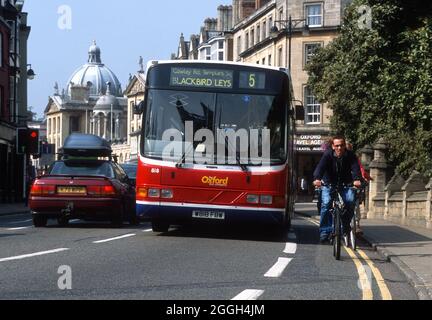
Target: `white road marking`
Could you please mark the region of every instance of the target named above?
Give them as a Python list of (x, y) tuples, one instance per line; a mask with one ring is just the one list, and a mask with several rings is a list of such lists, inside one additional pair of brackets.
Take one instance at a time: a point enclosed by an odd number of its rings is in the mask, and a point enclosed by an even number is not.
[(232, 299), (232, 301), (241, 301), (252, 300), (256, 300), (265, 292), (262, 290), (246, 290), (244, 291)]
[(276, 278), (280, 277), (286, 268), (293, 259), (289, 258), (279, 258), (277, 263), (263, 276), (270, 278)]
[(21, 221), (9, 222), (5, 224), (10, 225), (25, 223), (31, 222), (34, 220), (30, 219), (28, 220)]
[(8, 231), (16, 231), (28, 229), (31, 227), (16, 227), (18, 228), (13, 228), (5, 229)]
[(77, 219), (73, 219), (73, 220), (68, 221), (71, 223), (81, 222), (80, 221), (82, 220)]
[(297, 251), (297, 244), (295, 243), (287, 243), (284, 251), (285, 254), (295, 254)]
[(147, 233), (147, 232), (151, 232), (154, 230), (150, 229), (146, 229), (146, 230), (141, 231)]
[(122, 239), (132, 237), (137, 235), (135, 234), (129, 234), (125, 235), (109, 239), (102, 240), (98, 241), (95, 241), (92, 243), (97, 244), (105, 243), (109, 242)]
[(62, 252), (70, 250), (71, 249), (65, 248), (61, 248), (59, 249), (58, 249), (47, 251), (30, 254), (23, 255), (19, 256), (12, 257), (0, 259), (0, 263), (3, 262), (11, 261), (16, 260), (20, 260), (33, 257), (51, 254)]

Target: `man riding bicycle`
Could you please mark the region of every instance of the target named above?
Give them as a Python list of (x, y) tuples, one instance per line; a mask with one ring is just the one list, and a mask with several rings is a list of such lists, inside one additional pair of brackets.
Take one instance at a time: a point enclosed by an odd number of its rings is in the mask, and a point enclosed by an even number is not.
[(320, 233), (320, 243), (326, 243), (330, 241), (333, 233), (333, 218), (331, 212), (332, 196), (337, 185), (342, 187), (341, 194), (347, 210), (342, 218), (343, 230), (344, 235), (350, 234), (351, 228), (350, 224), (354, 214), (356, 195), (351, 186), (361, 188), (361, 173), (358, 159), (354, 153), (346, 149), (346, 139), (340, 135), (333, 138), (332, 147), (325, 152), (314, 173), (314, 186), (322, 189), (322, 195)]

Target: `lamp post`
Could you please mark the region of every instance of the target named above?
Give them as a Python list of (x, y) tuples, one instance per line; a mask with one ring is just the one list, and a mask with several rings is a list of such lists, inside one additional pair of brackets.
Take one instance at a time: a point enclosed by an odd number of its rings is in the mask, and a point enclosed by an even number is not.
[(291, 16), (289, 16), (288, 20), (279, 20), (275, 21), (275, 25), (271, 28), (271, 36), (272, 38), (276, 38), (279, 34), (280, 30), (277, 28), (276, 24), (278, 23), (282, 25), (284, 30), (284, 31), (288, 33), (289, 44), (288, 55), (288, 61), (287, 65), (290, 71), (291, 71), (291, 64), (292, 56), (291, 58), (292, 46), (292, 41), (293, 29), (297, 27), (299, 25), (303, 23), (304, 24), (302, 32), (303, 32), (303, 36), (309, 36), (310, 32), (310, 31), (309, 27), (307, 23), (307, 19), (294, 19), (293, 20)]
[(36, 75), (34, 71), (31, 67), (31, 64), (27, 64), (27, 68), (28, 66), (29, 68), (27, 71), (27, 77), (29, 80), (33, 80), (34, 79)]

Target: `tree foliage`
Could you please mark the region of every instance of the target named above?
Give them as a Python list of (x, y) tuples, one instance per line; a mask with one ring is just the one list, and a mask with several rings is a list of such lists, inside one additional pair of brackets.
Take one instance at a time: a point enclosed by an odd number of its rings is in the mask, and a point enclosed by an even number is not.
[[(319, 100), (329, 102), (334, 114), (331, 120), (331, 125), (334, 132), (345, 134), (359, 148), (368, 144), (372, 144), (382, 137), (386, 139), (390, 146), (389, 159), (401, 174), (407, 175), (414, 169), (432, 177), (432, 5), (429, 1), (411, 0), (354, 0), (347, 9), (340, 36), (325, 48), (320, 49), (307, 67), (310, 77), (309, 84)], [(372, 18), (372, 29), (358, 27), (361, 14), (358, 9), (362, 4), (371, 8)]]

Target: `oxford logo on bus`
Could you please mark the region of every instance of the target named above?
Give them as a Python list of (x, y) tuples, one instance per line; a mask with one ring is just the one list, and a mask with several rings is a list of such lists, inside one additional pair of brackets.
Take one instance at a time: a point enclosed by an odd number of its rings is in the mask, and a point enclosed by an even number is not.
[[(258, 129), (227, 128), (219, 129), (214, 132), (208, 129), (201, 129), (195, 132), (192, 120), (185, 122), (185, 133), (174, 128), (164, 131), (162, 139), (165, 141), (171, 141), (165, 147), (163, 151), (163, 160), (169, 162), (181, 162), (187, 165), (217, 165), (224, 166), (228, 165), (237, 166), (241, 166), (266, 167), (271, 165), (271, 141), (270, 130), (266, 128)], [(178, 156), (183, 154), (183, 158)]]
[(225, 187), (227, 187), (229, 182), (229, 178), (228, 177), (223, 179), (216, 177), (204, 176), (201, 181), (202, 181), (202, 183), (210, 186)]

